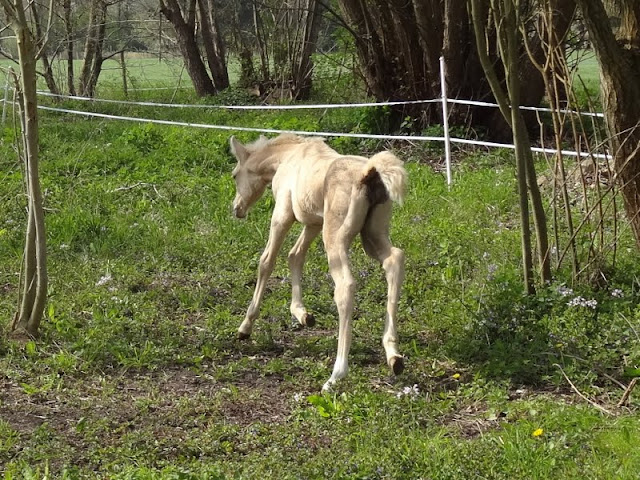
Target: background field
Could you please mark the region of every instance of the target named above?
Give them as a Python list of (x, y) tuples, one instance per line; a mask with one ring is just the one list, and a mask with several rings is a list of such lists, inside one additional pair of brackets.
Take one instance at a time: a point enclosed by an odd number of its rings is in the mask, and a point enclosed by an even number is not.
[[(351, 261), (358, 281), (351, 373), (333, 395), (318, 394), (330, 373), (336, 349), (336, 315), (322, 242), (313, 244), (305, 271), (305, 299), (319, 322), (313, 329), (292, 329), (288, 309), (290, 285), (284, 254), (279, 258), (252, 341), (235, 341), (235, 332), (252, 295), (258, 258), (265, 244), (272, 200), (266, 195), (243, 222), (231, 219), (230, 206), (234, 194), (227, 132), (88, 119), (47, 113), (41, 117), (42, 179), (46, 201), (51, 293), (41, 339), (23, 344), (0, 338), (0, 465), (4, 478), (272, 478), (581, 478), (638, 478), (640, 425), (637, 394), (623, 407), (616, 406), (628, 381), (623, 368), (637, 365), (639, 357), (638, 255), (627, 228), (622, 226), (616, 265), (607, 265), (606, 282), (574, 284), (564, 267), (532, 299), (521, 296), (519, 241), (513, 158), (508, 151), (457, 151), (453, 189), (446, 188), (441, 145), (331, 139), (332, 146), (344, 153), (365, 153), (391, 148), (407, 162), (411, 186), (406, 204), (395, 211), (391, 238), (407, 253), (407, 275), (400, 307), (401, 350), (407, 357), (407, 371), (396, 379), (388, 374), (380, 341), (386, 289), (382, 272), (355, 244)], [(222, 112), (215, 110), (177, 110), (64, 102), (70, 106), (151, 118), (310, 130), (373, 131), (381, 114), (377, 110), (277, 113)], [(25, 216), (21, 169), (13, 150), (14, 136), (10, 121), (4, 128), (0, 150), (0, 327), (6, 327), (16, 308)], [(248, 101), (237, 91), (213, 101)], [(288, 252), (299, 229), (294, 230), (282, 250)], [(164, 75), (147, 66), (147, 79)], [(316, 100), (327, 100), (332, 92), (320, 91)], [(238, 133), (241, 141), (255, 136)]]

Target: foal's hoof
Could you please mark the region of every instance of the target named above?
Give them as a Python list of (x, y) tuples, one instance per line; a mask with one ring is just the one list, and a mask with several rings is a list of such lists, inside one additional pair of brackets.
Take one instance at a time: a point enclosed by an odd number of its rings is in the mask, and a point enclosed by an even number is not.
[(246, 340), (250, 338), (250, 334), (239, 331), (237, 334), (237, 339), (242, 341)]
[(303, 325), (310, 328), (314, 326), (316, 322), (315, 318), (312, 314), (308, 313), (306, 313), (303, 317), (302, 321)]
[(405, 366), (403, 357), (394, 357), (389, 360), (389, 365), (393, 371), (394, 375), (400, 375), (404, 370)]
[(292, 330), (299, 330), (304, 327), (308, 327), (309, 328), (314, 326), (316, 322), (315, 318), (312, 314), (308, 313), (304, 313), (300, 320), (296, 318), (293, 314), (291, 320)]

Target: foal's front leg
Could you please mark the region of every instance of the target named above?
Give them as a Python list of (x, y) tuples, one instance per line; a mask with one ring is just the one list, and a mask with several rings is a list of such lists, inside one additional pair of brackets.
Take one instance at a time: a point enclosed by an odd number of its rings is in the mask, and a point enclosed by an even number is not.
[(279, 206), (277, 202), (272, 216), (269, 237), (265, 250), (261, 256), (259, 264), (257, 281), (253, 297), (244, 320), (238, 330), (238, 339), (248, 339), (252, 331), (254, 320), (259, 316), (259, 311), (267, 281), (271, 274), (275, 265), (276, 259), (285, 237), (294, 222), (294, 218), (293, 213), (289, 207)]
[(292, 295), (290, 310), (293, 317), (298, 321), (300, 325), (311, 327), (315, 324), (315, 319), (312, 314), (308, 313), (303, 305), (301, 284), (302, 278), (302, 272), (306, 254), (311, 243), (322, 229), (322, 225), (306, 225), (294, 246), (289, 253), (288, 260), (291, 273)]

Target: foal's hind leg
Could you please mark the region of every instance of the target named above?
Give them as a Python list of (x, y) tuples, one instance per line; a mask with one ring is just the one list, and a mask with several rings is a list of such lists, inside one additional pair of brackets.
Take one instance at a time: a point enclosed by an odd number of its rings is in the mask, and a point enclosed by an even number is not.
[(240, 326), (238, 332), (238, 339), (246, 339), (250, 336), (253, 326), (254, 320), (259, 316), (259, 311), (267, 281), (273, 270), (276, 261), (277, 255), (282, 245), (284, 238), (294, 222), (294, 216), (289, 206), (283, 206), (277, 203), (272, 216), (269, 237), (267, 244), (259, 262), (258, 275), (253, 297), (244, 320)]
[(397, 326), (397, 312), (401, 286), (404, 279), (404, 254), (402, 250), (392, 246), (389, 237), (389, 222), (391, 214), (391, 204), (387, 203), (376, 206), (369, 216), (361, 233), (363, 246), (367, 254), (381, 263), (385, 273), (388, 286), (388, 293), (383, 341), (387, 362), (389, 366), (396, 375), (401, 373), (404, 368), (404, 360), (398, 349)]
[(339, 317), (338, 348), (335, 362), (331, 377), (323, 386), (323, 391), (329, 391), (336, 382), (348, 374), (348, 357), (352, 339), (352, 317), (354, 305), (355, 281), (351, 273), (348, 256), (349, 240), (345, 239), (334, 239), (328, 242), (325, 237), (325, 245), (329, 262), (330, 273), (335, 283), (334, 298), (337, 308)]
[[(348, 250), (357, 232), (361, 231), (368, 205), (365, 197), (356, 197), (346, 198), (336, 195), (332, 198), (333, 203), (326, 203), (323, 232), (323, 239), (329, 263), (330, 273), (335, 284), (334, 297), (339, 316), (338, 348), (335, 362), (331, 377), (323, 386), (323, 391), (330, 390), (336, 382), (348, 374), (348, 357), (352, 339), (352, 318), (354, 306), (354, 298), (356, 283), (351, 273)], [(348, 204), (348, 212), (340, 212), (340, 207), (344, 208), (344, 204)]]
[(315, 323), (315, 319), (312, 314), (308, 313), (303, 304), (301, 283), (303, 266), (306, 254), (310, 245), (314, 238), (318, 235), (322, 228), (322, 225), (306, 225), (302, 232), (289, 254), (288, 258), (291, 274), (292, 290), (292, 294), (290, 310), (294, 318), (302, 325), (312, 327)]

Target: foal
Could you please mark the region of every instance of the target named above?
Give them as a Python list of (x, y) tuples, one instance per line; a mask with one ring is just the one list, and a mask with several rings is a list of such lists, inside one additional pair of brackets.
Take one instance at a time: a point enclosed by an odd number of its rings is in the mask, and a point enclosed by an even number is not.
[(271, 185), (275, 201), (268, 241), (260, 260), (255, 291), (244, 320), (239, 328), (238, 337), (243, 340), (249, 337), (263, 297), (265, 287), (286, 234), (296, 220), (304, 225), (302, 232), (288, 256), (292, 286), (291, 313), (301, 325), (313, 326), (316, 320), (303, 306), (301, 287), (302, 268), (310, 243), (322, 230), (324, 246), (328, 257), (330, 273), (335, 283), (334, 299), (339, 313), (339, 327), (337, 356), (332, 374), (322, 388), (327, 391), (348, 372), (348, 355), (352, 338), (352, 317), (354, 302), (355, 282), (350, 270), (348, 253), (355, 236), (360, 233), (365, 252), (381, 263), (386, 275), (388, 294), (383, 341), (387, 362), (394, 374), (400, 374), (404, 368), (403, 358), (398, 349), (396, 322), (399, 294), (404, 275), (404, 253), (389, 242), (389, 230), (392, 202), (402, 202), (406, 188), (407, 176), (402, 161), (389, 152), (381, 152), (370, 158), (340, 155), (320, 139), (304, 138), (288, 133), (269, 140), (263, 136), (251, 144), (243, 145), (232, 136), (230, 140), (231, 151), (238, 161), (232, 173), (237, 187), (232, 209), (236, 217), (244, 218), (250, 208), (263, 194), (267, 186)]

